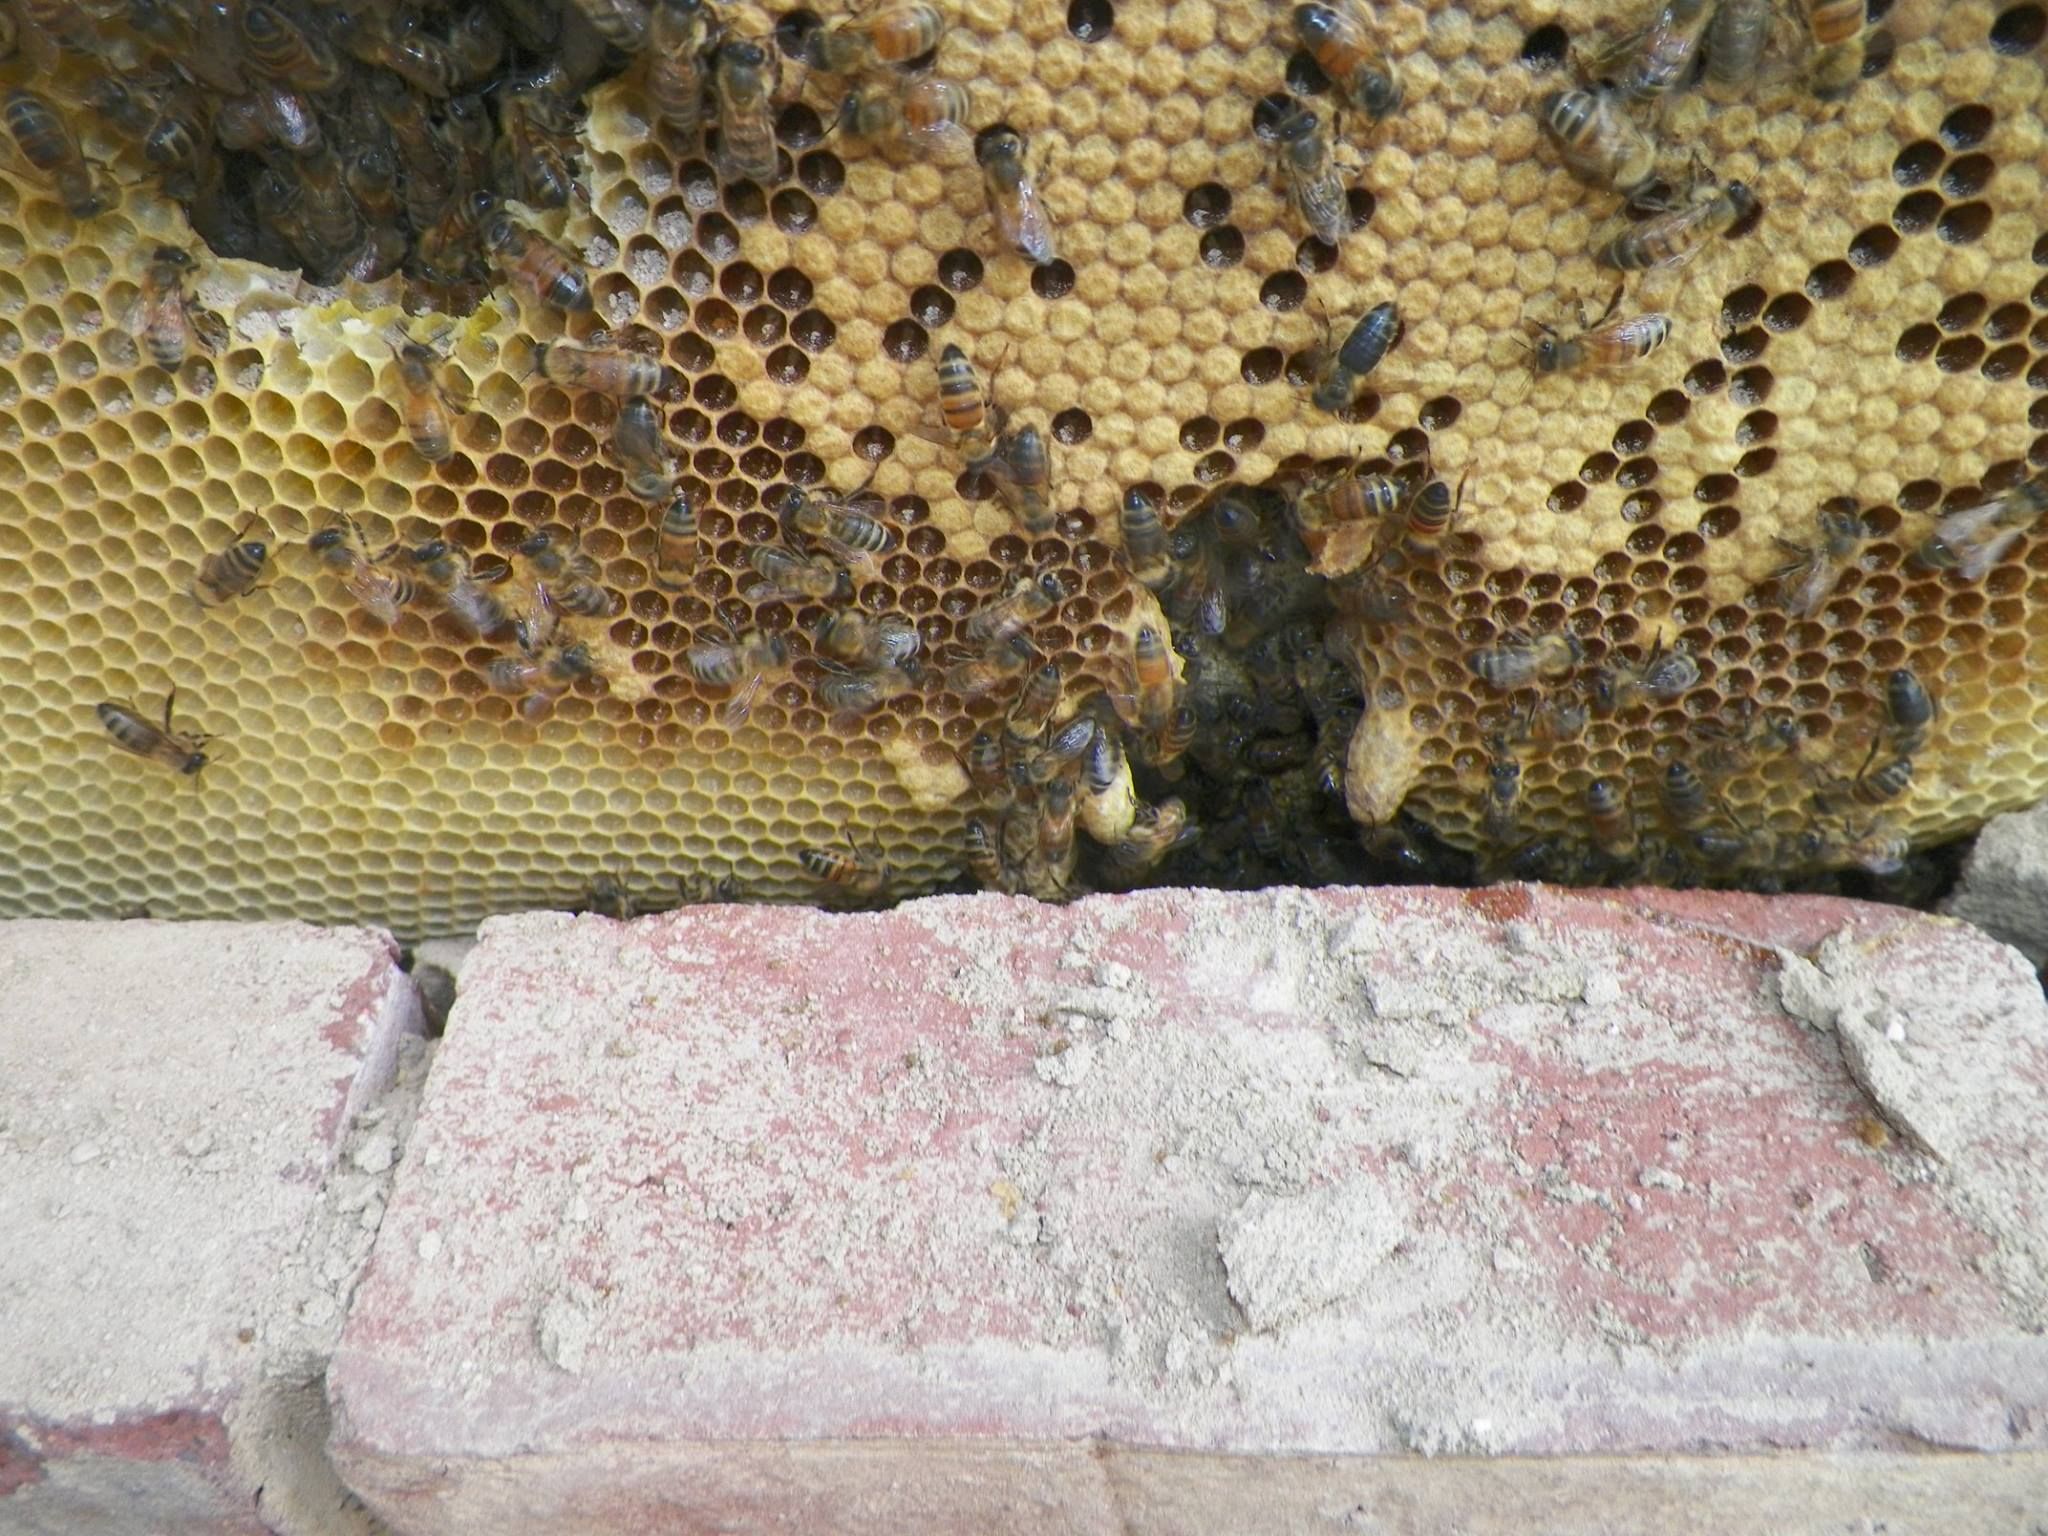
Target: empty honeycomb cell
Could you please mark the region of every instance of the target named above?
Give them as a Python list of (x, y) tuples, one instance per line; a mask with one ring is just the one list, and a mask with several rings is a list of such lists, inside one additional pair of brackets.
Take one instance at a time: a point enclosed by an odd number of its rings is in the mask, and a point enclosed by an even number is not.
[(1943, 210), (1937, 222), (1937, 232), (1940, 238), (1950, 244), (1971, 244), (1982, 238), (1991, 226), (1992, 210), (1986, 202), (1972, 201), (1951, 206)]
[(1951, 151), (1960, 152), (1976, 148), (1989, 134), (1995, 120), (1992, 109), (1980, 103), (1970, 103), (1955, 108), (1944, 117), (1938, 129), (1938, 137)]
[(1985, 356), (1986, 348), (1982, 339), (1974, 335), (1946, 338), (1935, 350), (1936, 366), (1947, 373), (1966, 372), (1976, 368)]
[(1729, 388), (1730, 399), (1738, 405), (1746, 407), (1760, 405), (1769, 398), (1775, 386), (1774, 376), (1767, 367), (1753, 366), (1741, 370), (1732, 377)]
[(1934, 349), (1942, 339), (1938, 327), (1930, 323), (1919, 323), (1908, 327), (1900, 333), (1895, 348), (1895, 354), (1901, 362), (1914, 363), (1921, 361), (1932, 355)]

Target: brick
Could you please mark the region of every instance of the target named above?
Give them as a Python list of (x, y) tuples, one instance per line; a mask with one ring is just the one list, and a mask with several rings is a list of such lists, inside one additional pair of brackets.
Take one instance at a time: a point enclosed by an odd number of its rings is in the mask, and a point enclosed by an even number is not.
[[(305, 1358), (337, 1329), (349, 1274), (307, 1274), (309, 1228), (350, 1122), (390, 1082), (404, 1036), (417, 1028), (416, 1006), (389, 937), (364, 930), (323, 931), (302, 925), (0, 923), (0, 1348), (0, 1532), (154, 1536), (263, 1532), (308, 1476), (335, 1492), (318, 1437), (287, 1425), (319, 1373)], [(364, 1529), (361, 1516), (320, 1530)], [(286, 1467), (310, 1456), (312, 1475)]]
[(806, 1532), (1685, 1529), (1686, 1511), (1724, 1510), (1728, 1529), (1837, 1530), (1853, 1520), (1928, 1511), (1916, 1530), (2008, 1531), (2048, 1493), (2048, 1225), (2042, 1210), (2048, 1007), (2023, 961), (1965, 925), (1841, 900), (1505, 889), (1139, 894), (1050, 908), (1004, 897), (938, 898), (876, 915), (704, 908), (628, 924), (551, 915), (492, 921), (471, 959), (384, 1227), (330, 1371), (336, 1465), (372, 1507), (406, 1533), (748, 1530)]

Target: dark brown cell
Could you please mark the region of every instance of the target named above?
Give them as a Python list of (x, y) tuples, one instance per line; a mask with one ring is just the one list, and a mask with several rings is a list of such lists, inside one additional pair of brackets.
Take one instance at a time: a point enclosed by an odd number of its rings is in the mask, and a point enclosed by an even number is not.
[(829, 349), (836, 341), (836, 326), (823, 312), (814, 308), (804, 310), (793, 318), (791, 324), (792, 340), (805, 351), (815, 354)]
[(1867, 269), (1880, 266), (1889, 261), (1898, 248), (1899, 236), (1891, 227), (1881, 225), (1867, 227), (1853, 238), (1849, 250), (1849, 259), (1853, 266)]
[(2004, 9), (1996, 16), (1990, 30), (1989, 37), (1993, 51), (2010, 56), (2024, 54), (2039, 46), (2048, 27), (2048, 12), (2031, 1)]
[(1811, 314), (1812, 304), (1803, 294), (1787, 293), (1775, 297), (1766, 308), (1763, 315), (1763, 323), (1766, 330), (1773, 333), (1782, 334), (1798, 330)]
[(951, 321), (955, 312), (955, 300), (943, 287), (927, 283), (913, 291), (910, 300), (910, 317), (928, 330), (939, 330)]
[(1669, 427), (1684, 421), (1690, 411), (1690, 400), (1683, 390), (1667, 389), (1653, 396), (1645, 408), (1645, 416), (1652, 425), (1659, 427)]
[(1992, 210), (1988, 204), (1980, 201), (1972, 201), (1951, 206), (1942, 212), (1936, 224), (1938, 237), (1949, 244), (1971, 244), (1982, 238), (1992, 223)]
[(1832, 260), (1818, 264), (1810, 271), (1805, 284), (1805, 292), (1815, 301), (1826, 301), (1840, 298), (1848, 292), (1854, 281), (1854, 270), (1847, 261)]
[(1246, 353), (1241, 362), (1241, 375), (1247, 384), (1260, 385), (1272, 383), (1280, 377), (1285, 361), (1279, 349), (1271, 347), (1261, 347)]
[(1938, 136), (1949, 149), (1958, 152), (1975, 148), (1988, 135), (1995, 120), (1993, 110), (1981, 104), (1971, 104), (1954, 109), (1943, 120), (1938, 130)]
[(1054, 414), (1049, 425), (1055, 440), (1065, 446), (1073, 446), (1085, 442), (1092, 436), (1093, 428), (1092, 418), (1088, 412), (1079, 408), (1069, 408)]
[(806, 233), (816, 226), (818, 214), (817, 205), (810, 195), (796, 188), (783, 188), (775, 193), (770, 201), (770, 213), (776, 227), (784, 233), (794, 235)]
[(1751, 324), (1761, 312), (1767, 299), (1766, 290), (1759, 285), (1747, 284), (1732, 291), (1724, 297), (1721, 312), (1721, 330), (1734, 331)]
[(1902, 187), (1916, 187), (1930, 180), (1940, 168), (1947, 157), (1947, 151), (1934, 140), (1921, 139), (1908, 144), (1895, 157), (1892, 168), (1893, 177)]
[(1619, 466), (1620, 461), (1613, 453), (1599, 452), (1590, 456), (1583, 462), (1579, 475), (1581, 480), (1588, 484), (1604, 483), (1612, 478)]
[(1066, 297), (1072, 292), (1077, 277), (1071, 264), (1060, 257), (1033, 268), (1030, 279), (1030, 287), (1039, 298), (1050, 301)]
[(786, 330), (787, 320), (780, 310), (764, 304), (751, 310), (741, 320), (741, 332), (753, 346), (765, 349), (772, 346), (781, 340)]
[(1686, 374), (1683, 381), (1686, 392), (1695, 397), (1710, 395), (1725, 386), (1727, 376), (1725, 366), (1717, 359), (1706, 359), (1694, 365)]
[(1243, 236), (1233, 225), (1225, 225), (1206, 231), (1198, 243), (1198, 253), (1205, 264), (1213, 268), (1226, 268), (1235, 266), (1242, 262), (1245, 252), (1245, 241)]
[(1221, 225), (1228, 221), (1232, 205), (1232, 196), (1229, 190), (1218, 183), (1208, 182), (1198, 185), (1187, 192), (1183, 200), (1183, 216), (1194, 228), (1207, 230)]
[(740, 245), (738, 230), (731, 220), (716, 212), (708, 212), (699, 219), (696, 238), (697, 247), (716, 267), (732, 260), (738, 255)]
[(1974, 370), (1984, 358), (1986, 347), (1982, 339), (1974, 335), (1948, 338), (1935, 349), (1936, 366), (1944, 372), (1959, 373)]
[(982, 260), (975, 252), (962, 248), (956, 248), (941, 254), (937, 264), (937, 270), (940, 281), (945, 287), (957, 293), (969, 291), (981, 283), (984, 271)]
[(1758, 366), (1742, 369), (1732, 378), (1730, 389), (1730, 400), (1745, 407), (1760, 405), (1768, 398), (1774, 386), (1774, 378), (1768, 368)]
[(1552, 22), (1539, 25), (1526, 34), (1520, 52), (1521, 63), (1540, 73), (1556, 69), (1564, 64), (1570, 50), (1570, 37), (1562, 26)]
[(1655, 440), (1656, 432), (1648, 421), (1639, 419), (1623, 423), (1614, 433), (1611, 444), (1614, 453), (1623, 457), (1631, 457), (1645, 453)]
[(802, 156), (797, 165), (797, 178), (805, 190), (819, 198), (835, 196), (842, 190), (844, 183), (844, 166), (837, 156), (827, 150), (816, 150)]
[(1289, 312), (1300, 308), (1306, 299), (1308, 290), (1307, 280), (1298, 271), (1279, 271), (1267, 277), (1261, 285), (1260, 294), (1261, 302), (1266, 308), (1281, 312)]
[(1778, 423), (1775, 414), (1766, 410), (1756, 410), (1745, 415), (1737, 426), (1736, 439), (1739, 444), (1748, 445), (1765, 442), (1775, 435)]
[(1928, 357), (1941, 339), (1938, 327), (1932, 323), (1921, 322), (1906, 328), (1900, 335), (1895, 347), (1895, 354), (1901, 362), (1916, 363)]
[(1295, 268), (1300, 272), (1314, 274), (1326, 273), (1335, 267), (1339, 254), (1336, 247), (1311, 235), (1303, 239), (1297, 245), (1295, 256)]
[(885, 355), (901, 365), (920, 361), (928, 352), (929, 338), (924, 328), (913, 320), (903, 319), (891, 323), (883, 332), (882, 345)]

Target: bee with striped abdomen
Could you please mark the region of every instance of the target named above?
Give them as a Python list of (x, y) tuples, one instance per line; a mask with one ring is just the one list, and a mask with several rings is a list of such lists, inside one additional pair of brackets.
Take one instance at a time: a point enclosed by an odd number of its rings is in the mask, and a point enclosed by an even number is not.
[(770, 50), (755, 41), (734, 40), (723, 43), (715, 54), (712, 76), (720, 137), (716, 158), (721, 177), (728, 180), (747, 179), (765, 186), (778, 180), (780, 163), (771, 111), (776, 72)]
[(1293, 27), (1301, 44), (1344, 100), (1376, 122), (1399, 108), (1403, 99), (1403, 88), (1397, 68), (1378, 46), (1372, 27), (1353, 0), (1336, 0), (1330, 4), (1297, 4), (1292, 13)]
[(1603, 313), (1589, 326), (1579, 314), (1579, 330), (1566, 337), (1547, 324), (1537, 323), (1544, 334), (1532, 351), (1532, 366), (1538, 374), (1611, 371), (1638, 362), (1662, 346), (1672, 333), (1673, 323), (1669, 314), (1650, 313), (1614, 318), (1621, 295), (1619, 287)]
[(999, 236), (1004, 244), (1035, 266), (1046, 266), (1057, 258), (1053, 227), (1026, 164), (1026, 144), (1022, 136), (1009, 126), (999, 123), (981, 131), (974, 143), (975, 157), (981, 168), (988, 205)]
[(254, 591), (266, 566), (268, 551), (264, 541), (242, 539), (257, 519), (252, 515), (236, 533), (228, 547), (208, 554), (199, 563), (190, 589), (195, 599), (205, 608), (219, 606)]
[(1713, 237), (1727, 233), (1760, 207), (1754, 193), (1741, 181), (1730, 181), (1714, 194), (1687, 207), (1663, 212), (1621, 231), (1597, 250), (1596, 259), (1605, 266), (1622, 271), (1641, 271), (1673, 267), (1686, 263)]
[(218, 316), (200, 306), (186, 290), (185, 283), (194, 263), (189, 253), (175, 246), (157, 246), (145, 269), (135, 319), (143, 345), (156, 365), (173, 374), (181, 367), (193, 345), (209, 353), (217, 353), (229, 340), (228, 326)]
[(175, 730), (172, 717), (177, 690), (174, 685), (166, 696), (161, 725), (140, 715), (130, 704), (105, 700), (96, 706), (97, 717), (119, 747), (142, 758), (163, 764), (182, 775), (196, 776), (209, 761), (203, 745), (214, 738), (211, 734)]

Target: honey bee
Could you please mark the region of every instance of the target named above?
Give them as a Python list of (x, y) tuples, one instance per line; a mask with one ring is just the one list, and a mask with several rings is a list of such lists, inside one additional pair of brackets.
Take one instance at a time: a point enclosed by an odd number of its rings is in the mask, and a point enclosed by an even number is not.
[(245, 595), (254, 590), (264, 570), (268, 554), (267, 545), (259, 540), (244, 541), (243, 536), (256, 521), (253, 516), (237, 531), (229, 547), (208, 554), (199, 562), (191, 588), (192, 595), (204, 607), (211, 608)]
[(323, 42), (316, 41), (273, 5), (253, 0), (242, 10), (241, 29), (246, 61), (258, 72), (296, 90), (318, 93), (334, 89), (342, 80), (342, 68)]
[(1155, 805), (1137, 806), (1131, 825), (1122, 838), (1108, 846), (1108, 861), (1112, 873), (1125, 880), (1140, 876), (1155, 866), (1184, 841), (1192, 839), (1193, 831), (1184, 803), (1179, 798), (1170, 798)]
[(1063, 887), (1072, 869), (1077, 803), (1076, 786), (1070, 778), (1053, 778), (1042, 790), (1039, 808), (1038, 851), (1051, 868), (1055, 883)]
[(675, 480), (675, 463), (667, 452), (662, 416), (652, 400), (644, 395), (634, 395), (622, 403), (612, 432), (612, 449), (626, 470), (627, 487), (640, 499), (651, 503), (672, 500)]
[(1632, 851), (1635, 841), (1633, 818), (1628, 808), (1624, 790), (1611, 779), (1598, 777), (1588, 785), (1584, 793), (1584, 804), (1595, 841), (1604, 852), (1618, 857)]
[(1291, 15), (1298, 40), (1342, 97), (1376, 122), (1399, 108), (1404, 92), (1397, 69), (1378, 47), (1369, 24), (1352, 0), (1337, 0), (1337, 5), (1298, 4)]
[(908, 63), (935, 49), (946, 27), (940, 10), (926, 3), (895, 5), (876, 13), (841, 20), (815, 33), (809, 46), (809, 63), (823, 73), (844, 74), (869, 65), (898, 65)]
[(587, 647), (580, 643), (550, 646), (536, 654), (495, 657), (486, 670), (487, 681), (500, 692), (526, 696), (519, 709), (531, 719), (544, 712), (548, 704), (574, 687), (578, 681), (596, 674), (595, 662)]
[(647, 97), (657, 119), (688, 139), (694, 139), (702, 126), (704, 95), (709, 79), (704, 55), (716, 42), (719, 24), (706, 0), (657, 0), (651, 20), (645, 82)]
[[(1159, 770), (1171, 780), (1181, 777), (1180, 760), (1194, 741), (1200, 722), (1195, 710), (1184, 702), (1174, 706), (1163, 723), (1142, 741), (1142, 756), (1147, 765)], [(1248, 765), (1255, 773), (1266, 773), (1291, 765), (1262, 759), (1260, 749), (1273, 741), (1298, 741), (1302, 738), (1266, 738), (1259, 742), (1248, 743)]]
[(825, 603), (839, 596), (847, 575), (831, 557), (822, 554), (804, 558), (775, 546), (759, 545), (749, 551), (749, 562), (762, 580), (745, 588), (743, 595), (751, 602)]
[(1607, 54), (1607, 60), (1618, 60), (1618, 66), (1603, 62), (1602, 68), (1616, 68), (1616, 86), (1632, 100), (1651, 101), (1687, 84), (1713, 8), (1710, 0), (1663, 0), (1650, 26), (1638, 35), (1624, 40)]
[(1999, 562), (2021, 535), (2034, 527), (2048, 510), (2048, 476), (2036, 476), (2005, 494), (1942, 516), (1914, 556), (1919, 565), (1936, 572), (1954, 570), (1967, 581), (1977, 581)]
[(113, 206), (110, 197), (102, 190), (66, 118), (44, 98), (23, 87), (8, 92), (0, 113), (22, 154), (36, 170), (48, 176), (71, 218), (82, 221), (97, 217)]
[(1057, 663), (1048, 662), (1033, 673), (1019, 693), (1005, 721), (1004, 732), (1006, 740), (1015, 746), (1034, 743), (1042, 738), (1064, 695), (1064, 679)]
[(724, 179), (747, 179), (766, 185), (778, 178), (779, 157), (770, 110), (774, 81), (770, 55), (760, 44), (749, 41), (728, 41), (718, 49), (713, 69), (714, 96), (717, 104), (720, 139), (717, 156), (719, 172)]
[(1668, 703), (1680, 697), (1700, 680), (1701, 669), (1690, 653), (1679, 650), (1665, 651), (1660, 641), (1640, 666), (1618, 669), (1602, 668), (1596, 677), (1594, 694), (1604, 714), (1627, 707), (1643, 694), (1659, 703)]
[(1027, 532), (1038, 536), (1052, 531), (1057, 523), (1049, 502), (1050, 461), (1043, 433), (1034, 425), (1027, 423), (998, 438), (988, 471), (1003, 501)]
[(1707, 76), (1717, 84), (1738, 88), (1749, 85), (1756, 77), (1770, 32), (1773, 6), (1771, 0), (1719, 0), (1705, 40)]
[(906, 674), (891, 668), (856, 671), (829, 668), (817, 679), (816, 692), (819, 701), (836, 714), (865, 714), (914, 686)]
[(1138, 804), (1131, 767), (1114, 730), (1098, 728), (1082, 761), (1082, 796), (1078, 811), (1082, 826), (1095, 841), (1111, 846), (1120, 841), (1128, 832), (1134, 820)]
[(944, 680), (947, 689), (969, 700), (994, 691), (1012, 682), (1030, 666), (1036, 653), (1022, 634), (1014, 634), (1004, 641), (991, 643), (980, 654), (968, 657), (948, 668)]
[(1510, 632), (1499, 645), (1475, 650), (1466, 658), (1476, 677), (1506, 692), (1541, 679), (1557, 678), (1571, 671), (1584, 659), (1584, 648), (1575, 635), (1565, 632), (1548, 633), (1533, 639)]
[(1814, 53), (1809, 67), (1808, 82), (1815, 95), (1824, 100), (1837, 100), (1849, 95), (1860, 77), (1864, 58), (1867, 10), (1858, 0), (1801, 0)]
[(736, 639), (722, 632), (719, 637), (695, 640), (686, 650), (686, 663), (694, 680), (701, 684), (733, 690), (722, 712), (722, 720), (733, 728), (745, 723), (753, 700), (769, 672), (785, 666), (788, 656), (787, 643), (782, 636), (751, 629)]
[(1482, 818), (1482, 835), (1487, 842), (1496, 846), (1512, 842), (1516, 836), (1518, 824), (1517, 806), (1521, 783), (1522, 768), (1518, 760), (1506, 751), (1504, 743), (1497, 742), (1487, 764), (1487, 790)]
[(914, 624), (896, 614), (875, 618), (858, 609), (833, 609), (821, 617), (813, 632), (819, 655), (849, 666), (869, 669), (904, 668), (910, 665), (921, 649), (922, 640)]
[(352, 524), (337, 524), (318, 531), (309, 539), (309, 546), (331, 568), (342, 572), (347, 589), (364, 610), (387, 627), (396, 623), (401, 609), (417, 597), (419, 589), (409, 574), (389, 567), (389, 560), (396, 550), (395, 544), (374, 557), (368, 553), (359, 530)]
[(216, 738), (209, 734), (174, 730), (173, 711), (177, 690), (174, 685), (166, 697), (161, 726), (143, 717), (129, 704), (106, 700), (95, 706), (98, 718), (120, 748), (143, 758), (163, 764), (182, 775), (196, 776), (210, 760), (203, 749), (205, 743)]
[(1141, 624), (1134, 639), (1130, 659), (1137, 723), (1143, 730), (1156, 731), (1166, 724), (1174, 708), (1177, 691), (1172, 674), (1169, 647), (1158, 629), (1150, 624)]
[(1158, 591), (1172, 582), (1176, 569), (1156, 501), (1135, 487), (1127, 492), (1121, 504), (1120, 517), (1125, 556), (1133, 578), (1151, 590)]
[(957, 146), (966, 140), (966, 124), (972, 112), (972, 95), (964, 84), (930, 77), (907, 84), (870, 84), (850, 92), (842, 102), (837, 119), (842, 129), (858, 139), (875, 140), (898, 134), (911, 146)]
[(1670, 765), (1662, 782), (1661, 791), (1662, 806), (1666, 817), (1676, 829), (1690, 831), (1704, 824), (1710, 812), (1710, 796), (1706, 784), (1692, 767), (1682, 760), (1675, 759)]
[(970, 465), (984, 463), (993, 456), (997, 437), (1004, 424), (1004, 415), (981, 385), (965, 352), (957, 344), (947, 343), (936, 366), (941, 420)]
[(673, 378), (667, 367), (649, 357), (622, 351), (588, 349), (556, 342), (536, 345), (535, 363), (542, 376), (559, 385), (601, 393), (622, 401), (636, 395), (659, 395)]
[(430, 463), (441, 464), (453, 455), (452, 430), (449, 411), (453, 403), (438, 377), (439, 355), (428, 345), (411, 340), (391, 344), (399, 376), (405, 425), (415, 451)]
[(1061, 600), (1062, 594), (1055, 577), (1049, 573), (1035, 581), (1021, 576), (1008, 594), (976, 610), (965, 622), (963, 637), (969, 644), (992, 648), (1009, 643), (1051, 613)]
[(985, 728), (977, 732), (960, 756), (971, 785), (984, 796), (995, 796), (1003, 790), (1007, 780), (1003, 744), (994, 731)]
[(511, 622), (502, 605), (475, 580), (467, 553), (438, 538), (420, 546), (411, 552), (413, 562), (439, 590), (443, 606), (467, 632), (484, 639), (504, 629)]
[(1319, 409), (1334, 413), (1350, 405), (1359, 381), (1374, 370), (1399, 338), (1401, 326), (1397, 305), (1390, 301), (1373, 306), (1355, 323), (1342, 344), (1326, 356), (1312, 392), (1312, 401)]
[(155, 363), (169, 373), (180, 369), (192, 344), (210, 353), (217, 352), (228, 340), (227, 326), (216, 315), (198, 305), (185, 290), (185, 279), (194, 264), (190, 254), (176, 247), (159, 245), (145, 268), (136, 315), (142, 342)]
[(1279, 150), (1290, 199), (1312, 234), (1326, 245), (1338, 246), (1348, 225), (1349, 211), (1344, 184), (1328, 138), (1316, 113), (1298, 102), (1291, 102), (1273, 123), (1270, 133)]
[(386, 144), (373, 143), (362, 146), (352, 153), (343, 171), (348, 191), (366, 218), (374, 225), (390, 225), (404, 217), (403, 207), (398, 195), (399, 168), (395, 154)]
[(1043, 748), (1028, 754), (1020, 765), (1025, 780), (1029, 785), (1041, 787), (1057, 778), (1072, 778), (1093, 749), (1096, 737), (1102, 729), (1093, 716), (1078, 714), (1053, 732)]
[(984, 890), (1001, 890), (1006, 887), (1007, 873), (999, 848), (997, 828), (990, 819), (979, 814), (968, 816), (963, 833), (967, 870)]
[(1532, 710), (1517, 713), (1516, 719), (1519, 729), (1512, 739), (1518, 744), (1558, 745), (1577, 740), (1583, 735), (1590, 721), (1590, 712), (1583, 700), (1553, 697), (1544, 700)]
[(1852, 779), (1845, 782), (1838, 780), (1814, 795), (1815, 806), (1825, 815), (1837, 815), (1850, 803), (1873, 807), (1886, 804), (1897, 798), (1909, 788), (1913, 777), (1913, 763), (1911, 757), (1902, 755), (1889, 760), (1873, 774), (1867, 765)]
[(518, 552), (552, 585), (553, 601), (565, 612), (588, 618), (608, 618), (617, 611), (617, 600), (600, 582), (601, 569), (597, 561), (571, 543), (565, 552), (546, 530), (538, 530), (518, 546)]
[(1787, 612), (1802, 619), (1817, 612), (1835, 588), (1867, 534), (1860, 516), (1853, 508), (1823, 507), (1818, 518), (1820, 538), (1813, 547), (1774, 537), (1774, 541), (1796, 558), (1771, 573)]
[(1023, 137), (1006, 125), (999, 124), (983, 130), (974, 141), (975, 158), (982, 169), (987, 202), (999, 236), (1006, 245), (1035, 266), (1045, 266), (1057, 259), (1052, 225), (1025, 164), (1026, 146)]
[(1538, 374), (1611, 371), (1642, 360), (1663, 345), (1673, 330), (1673, 320), (1665, 313), (1648, 313), (1620, 318), (1611, 318), (1622, 294), (1619, 288), (1604, 312), (1590, 327), (1579, 317), (1580, 330), (1567, 338), (1540, 321), (1539, 328), (1545, 333), (1533, 349), (1532, 366)]
[(574, 7), (605, 42), (625, 53), (636, 54), (646, 46), (650, 27), (650, 17), (646, 0), (570, 0)]
[(1910, 758), (1925, 745), (1929, 727), (1936, 713), (1932, 699), (1911, 669), (1897, 667), (1886, 676), (1887, 727), (1884, 736), (1897, 755)]
[(1598, 189), (1613, 191), (1632, 201), (1656, 179), (1657, 147), (1629, 117), (1611, 90), (1572, 89), (1556, 92), (1543, 99), (1538, 118), (1569, 172), (1577, 179)]
[(1463, 501), (1467, 476), (1460, 479), (1455, 496), (1446, 482), (1433, 476), (1408, 502), (1400, 533), (1403, 547), (1412, 554), (1425, 556), (1435, 553), (1449, 530)]
[(682, 584), (664, 579), (664, 573), (689, 574), (696, 564), (698, 527), (697, 513), (699, 494), (694, 486), (686, 484), (678, 489), (665, 510), (659, 525), (655, 579), (658, 585), (670, 590), (680, 590)]
[(547, 209), (563, 207), (581, 191), (562, 141), (542, 123), (527, 94), (508, 94), (501, 98), (499, 134), (491, 149), (492, 175), (500, 182), (515, 185), (520, 200), (535, 208)]
[(836, 496), (807, 493), (801, 489), (794, 490), (784, 513), (790, 527), (849, 565), (862, 555), (878, 555), (890, 547), (891, 532), (884, 521), (854, 509)]
[[(493, 253), (505, 278), (525, 297), (539, 305), (570, 313), (591, 312), (594, 302), (588, 274), (574, 258), (546, 238), (519, 225), (509, 214), (498, 212), (484, 223), (482, 233), (486, 248)], [(550, 354), (560, 348), (542, 344)]]
[(1607, 267), (1623, 271), (1638, 271), (1679, 266), (1692, 258), (1714, 236), (1727, 233), (1736, 224), (1750, 217), (1759, 206), (1754, 193), (1741, 181), (1730, 181), (1712, 196), (1687, 207), (1660, 213), (1617, 234), (1596, 252), (1596, 259)]

